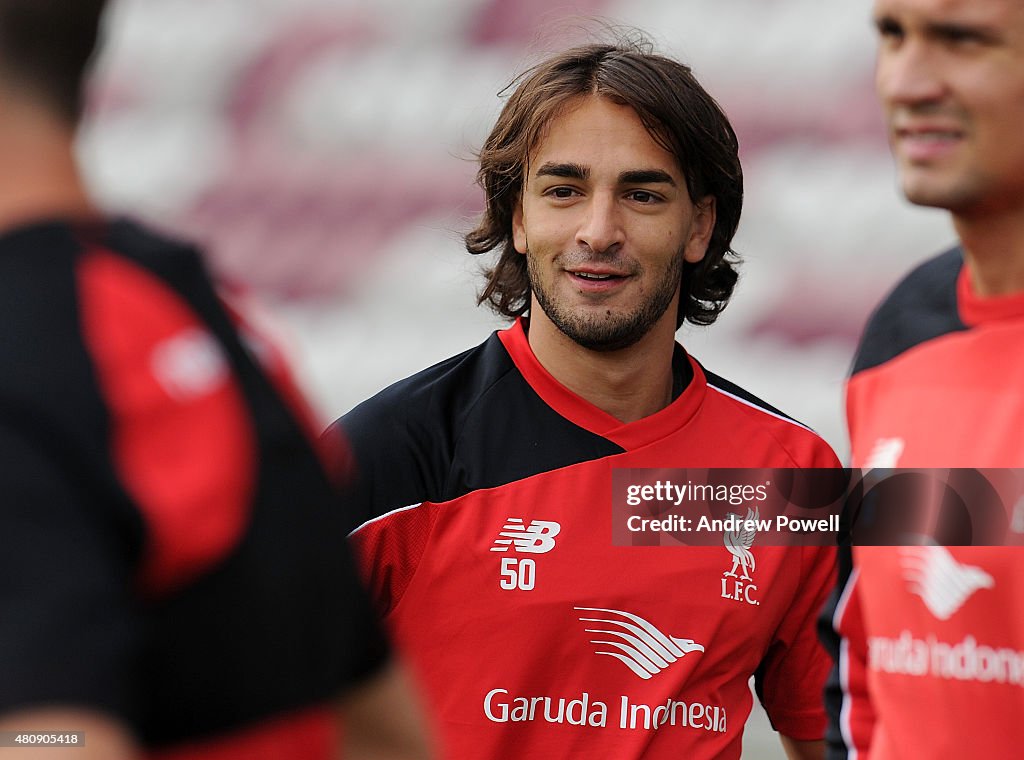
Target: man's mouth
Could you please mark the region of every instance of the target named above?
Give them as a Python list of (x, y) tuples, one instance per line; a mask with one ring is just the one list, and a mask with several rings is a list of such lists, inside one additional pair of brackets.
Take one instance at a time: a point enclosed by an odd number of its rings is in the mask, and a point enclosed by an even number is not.
[(954, 140), (959, 139), (963, 136), (961, 132), (950, 130), (897, 130), (896, 135), (899, 139), (908, 140)]
[(965, 133), (957, 128), (943, 124), (904, 124), (895, 127), (892, 132), (894, 144), (907, 159), (914, 162), (929, 162), (943, 157), (956, 147), (965, 137)]

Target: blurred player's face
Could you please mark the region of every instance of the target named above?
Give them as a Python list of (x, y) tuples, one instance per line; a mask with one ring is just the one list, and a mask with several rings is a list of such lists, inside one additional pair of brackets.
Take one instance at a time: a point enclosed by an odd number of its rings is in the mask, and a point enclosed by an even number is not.
[(655, 142), (633, 110), (599, 97), (587, 97), (551, 123), (547, 133), (530, 156), (522, 200), (512, 219), (515, 249), (526, 256), (532, 292), (531, 329), (538, 320), (547, 319), (572, 340), (588, 349), (608, 351), (631, 346), (658, 326), (659, 332), (674, 335), (683, 261), (698, 262), (703, 258), (715, 219), (713, 199), (694, 207), (675, 157)]
[(890, 143), (897, 162), (905, 195), (914, 203), (946, 208), (960, 215), (986, 213), (1024, 204), (1024, 4), (1019, 0), (875, 0), (875, 19), (880, 38), (875, 82), (887, 116)]

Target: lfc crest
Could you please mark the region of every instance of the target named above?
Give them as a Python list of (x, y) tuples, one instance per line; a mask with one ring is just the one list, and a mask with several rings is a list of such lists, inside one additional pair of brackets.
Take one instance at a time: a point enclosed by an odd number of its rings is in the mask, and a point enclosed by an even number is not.
[[(724, 544), (732, 556), (732, 567), (722, 574), (722, 598), (745, 602), (755, 606), (760, 604), (753, 595), (757, 590), (757, 586), (752, 582), (752, 575), (756, 566), (755, 558), (751, 550), (756, 534), (756, 526), (759, 515), (758, 510), (748, 508), (745, 520), (739, 520), (739, 516), (735, 514), (736, 529), (725, 531)], [(736, 579), (730, 582), (730, 578)]]

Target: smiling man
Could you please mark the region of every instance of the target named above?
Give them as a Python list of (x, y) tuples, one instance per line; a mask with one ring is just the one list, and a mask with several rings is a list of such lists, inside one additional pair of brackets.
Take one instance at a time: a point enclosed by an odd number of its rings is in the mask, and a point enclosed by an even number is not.
[(742, 593), (723, 594), (723, 580), (735, 563), (727, 547), (637, 548), (611, 546), (611, 470), (618, 467), (812, 467), (838, 464), (828, 446), (809, 430), (700, 366), (674, 339), (681, 322), (710, 325), (729, 300), (737, 278), (730, 243), (740, 216), (743, 186), (735, 135), (723, 112), (683, 65), (634, 46), (592, 45), (561, 53), (526, 73), (512, 93), (480, 155), (479, 180), (487, 195), (484, 216), (465, 242), (474, 255), (501, 249), (480, 298), (515, 322), (479, 346), (394, 385), (341, 418), (362, 475), (357, 503), (363, 510), (353, 539), (373, 591), (424, 686), (447, 758), (737, 758), (752, 698), (747, 681), (756, 674), (760, 696), (792, 757), (819, 757), (825, 721), (820, 695), (828, 663), (812, 625), (832, 579), (833, 555), (829, 549), (753, 547)]
[[(879, 40), (876, 82), (902, 187), (911, 203), (948, 209), (961, 244), (915, 268), (873, 314), (863, 336), (846, 394), (853, 465), (867, 467), (1024, 468), (1024, 190), (1024, 5), (1017, 0), (877, 0), (874, 11)], [(837, 662), (830, 690), (830, 758), (1017, 757), (1024, 741), (1024, 565), (1020, 547), (929, 547), (857, 547), (841, 561), (842, 581), (823, 623)], [(1000, 472), (1013, 486), (1021, 471)], [(1018, 503), (1015, 521), (1024, 518)]]

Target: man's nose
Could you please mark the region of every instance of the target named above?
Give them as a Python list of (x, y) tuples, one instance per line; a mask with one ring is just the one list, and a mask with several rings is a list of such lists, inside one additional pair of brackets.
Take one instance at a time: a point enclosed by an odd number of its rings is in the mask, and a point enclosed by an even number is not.
[(576, 234), (576, 244), (590, 248), (595, 252), (603, 253), (624, 242), (623, 211), (613, 193), (597, 193), (590, 198)]

